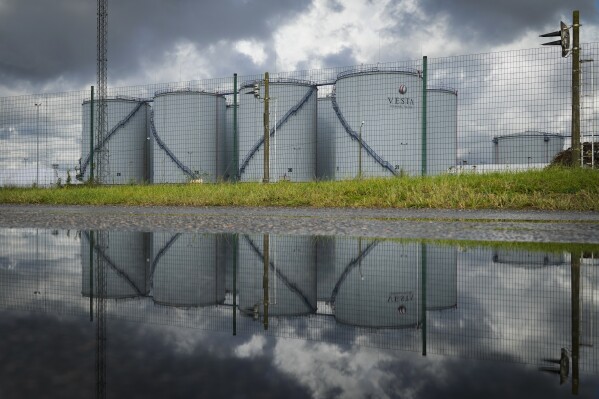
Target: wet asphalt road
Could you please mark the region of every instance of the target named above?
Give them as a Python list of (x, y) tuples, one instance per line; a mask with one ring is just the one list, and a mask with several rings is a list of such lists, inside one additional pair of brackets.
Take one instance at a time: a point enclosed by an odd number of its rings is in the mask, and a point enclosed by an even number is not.
[(413, 238), (500, 241), (582, 243), (599, 243), (599, 212), (500, 211), (496, 210), (438, 210), (416, 209), (338, 209), (209, 207), (205, 208), (166, 207), (62, 206), (28, 205), (0, 205), (0, 227), (17, 228), (35, 227), (40, 228), (63, 229), (199, 232), (220, 233), (247, 233), (301, 235), (334, 235), (391, 238)]

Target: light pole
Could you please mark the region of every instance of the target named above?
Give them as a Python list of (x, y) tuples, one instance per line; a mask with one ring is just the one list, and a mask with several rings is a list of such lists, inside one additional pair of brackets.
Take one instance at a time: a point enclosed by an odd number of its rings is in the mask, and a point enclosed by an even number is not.
[(362, 128), (365, 122), (366, 121), (361, 121), (361, 123), (359, 129), (359, 148), (358, 157), (359, 167), (358, 178), (362, 179)]
[(55, 176), (57, 184), (58, 184), (59, 179), (58, 172), (59, 164), (55, 163), (54, 162), (51, 166), (55, 173)]
[(39, 107), (41, 106), (41, 102), (39, 103), (35, 103), (34, 105), (36, 108), (36, 138), (37, 136), (36, 143), (36, 185), (39, 185), (39, 132)]

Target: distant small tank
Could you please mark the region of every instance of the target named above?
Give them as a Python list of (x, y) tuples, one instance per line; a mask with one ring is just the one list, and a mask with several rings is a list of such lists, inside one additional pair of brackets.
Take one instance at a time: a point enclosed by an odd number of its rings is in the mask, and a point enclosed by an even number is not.
[(528, 131), (521, 133), (494, 137), (492, 141), (494, 150), (494, 164), (533, 164), (544, 163), (549, 164), (555, 156), (558, 153), (563, 149), (564, 141), (564, 136), (550, 133), (534, 131)]

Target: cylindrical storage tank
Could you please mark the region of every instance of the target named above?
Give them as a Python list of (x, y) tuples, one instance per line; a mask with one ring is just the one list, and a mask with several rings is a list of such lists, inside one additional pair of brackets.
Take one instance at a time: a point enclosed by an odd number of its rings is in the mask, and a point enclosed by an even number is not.
[(554, 265), (563, 265), (566, 261), (563, 253), (557, 253), (537, 251), (531, 251), (519, 249), (496, 249), (493, 254), (493, 262), (496, 263), (514, 265), (527, 268), (536, 268)]
[(340, 280), (345, 272), (364, 260), (378, 244), (378, 240), (362, 238), (346, 237), (339, 236), (337, 237), (319, 237), (317, 244), (317, 266), (318, 288), (318, 300), (327, 302), (331, 301), (336, 286), (340, 285)]
[(599, 273), (599, 253), (597, 252), (583, 252), (581, 260), (581, 264), (583, 265), (587, 265), (592, 266), (597, 270), (597, 273)]
[(335, 142), (335, 171), (337, 180), (361, 177), (384, 177), (399, 174), (420, 175), (422, 168), (422, 123), (421, 118), (422, 96), (422, 80), (418, 71), (410, 69), (388, 69), (376, 68), (364, 71), (350, 71), (339, 74), (336, 83), (336, 92), (333, 98), (333, 105), (338, 118), (343, 121), (345, 134)]
[[(336, 177), (337, 159), (336, 142), (342, 142), (349, 138), (340, 121), (333, 107), (332, 100), (332, 95), (326, 97), (318, 98), (318, 114), (317, 119), (318, 123), (317, 134), (317, 178), (320, 180), (334, 180)], [(338, 155), (343, 157), (343, 154)]]
[(153, 246), (152, 281), (154, 301), (159, 304), (180, 307), (196, 307), (212, 305), (224, 302), (225, 296), (225, 274), (223, 264), (217, 262), (217, 250), (216, 235), (210, 234), (201, 234), (181, 233), (175, 234), (157, 231), (154, 235)]
[(457, 91), (451, 88), (441, 87), (427, 87), (427, 99), (426, 152), (427, 156), (426, 163), (426, 175), (437, 175), (441, 173), (447, 172), (449, 168), (456, 165), (457, 151)]
[(498, 136), (493, 138), (494, 163), (499, 164), (515, 164), (522, 165), (550, 163), (557, 153), (563, 150), (564, 142), (564, 136), (550, 133), (534, 131), (525, 131), (527, 132), (517, 134)]
[(316, 257), (317, 279), (317, 300), (322, 301), (329, 302), (331, 297), (332, 292), (338, 277), (338, 274), (335, 261), (335, 249), (337, 241), (340, 238), (329, 236), (319, 236), (316, 240)]
[(426, 310), (441, 310), (457, 307), (457, 247), (426, 243), (428, 244), (424, 244), (426, 259), (425, 265), (426, 283), (427, 290), (426, 295)]
[[(317, 119), (317, 89), (310, 82), (278, 79), (269, 81), (270, 132), (269, 167), (270, 182), (283, 180), (296, 181), (312, 181), (316, 175), (316, 141)], [(245, 82), (240, 89), (238, 116), (239, 172), (241, 181), (262, 181), (264, 176), (264, 100), (247, 94), (257, 84), (260, 89), (260, 96), (264, 97), (264, 81)]]
[(94, 177), (104, 184), (122, 184), (141, 183), (149, 181), (151, 173), (151, 143), (148, 139), (148, 120), (149, 106), (147, 102), (132, 99), (120, 98), (111, 98), (106, 100), (107, 137), (103, 143), (97, 143), (95, 133), (98, 124), (97, 117), (98, 101), (94, 101), (94, 131), (90, 132), (91, 124), (91, 101), (85, 101), (82, 106), (82, 138), (80, 176), (85, 182), (89, 179), (91, 170), (90, 143), (90, 138), (93, 133), (94, 149), (94, 164), (96, 165), (100, 156), (99, 151), (107, 151), (108, 164), (101, 177), (95, 169)]
[[(98, 266), (98, 259), (105, 266), (104, 273), (106, 280), (106, 298), (128, 298), (148, 295), (149, 289), (149, 278), (151, 235), (147, 233), (120, 231), (115, 231), (95, 233), (91, 258), (93, 263), (90, 263), (90, 232), (82, 232), (81, 247), (82, 279), (82, 294), (88, 298), (93, 289), (94, 296), (98, 296), (97, 283), (95, 276)], [(105, 235), (103, 247), (99, 247), (98, 234)]]
[(375, 328), (396, 328), (417, 327), (422, 320), (421, 275), (421, 245), (417, 243), (410, 243), (404, 244), (387, 241), (376, 241), (369, 243), (363, 242), (362, 254), (349, 263), (341, 274), (333, 292), (331, 302), (336, 320), (341, 323), (357, 326)]
[(226, 101), (224, 96), (215, 93), (196, 91), (171, 91), (157, 94), (154, 99), (152, 124), (151, 129), (154, 142), (153, 151), (153, 183), (216, 182), (222, 175), (222, 167), (223, 137), (225, 133), (225, 123)]
[(240, 107), (232, 104), (226, 106), (226, 118), (223, 151), (223, 180), (235, 180), (237, 173), (237, 155), (236, 148), (237, 150), (235, 125), (234, 127), (235, 120), (234, 116), (235, 112)]
[[(313, 237), (307, 236), (277, 236), (272, 235), (267, 236), (269, 248), (268, 287), (269, 316), (293, 316), (309, 314), (316, 311), (317, 294), (315, 241)], [(251, 315), (264, 314), (265, 291), (264, 284), (264, 235), (239, 235), (238, 275), (239, 305), (241, 312)]]

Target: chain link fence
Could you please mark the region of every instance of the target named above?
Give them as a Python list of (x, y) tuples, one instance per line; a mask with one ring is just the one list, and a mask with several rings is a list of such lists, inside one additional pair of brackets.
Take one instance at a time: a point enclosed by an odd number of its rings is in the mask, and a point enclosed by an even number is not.
[[(0, 186), (48, 186), (89, 181), (92, 177), (105, 184), (173, 183), (235, 181), (283, 181), (344, 180), (353, 178), (435, 175), (446, 173), (525, 170), (545, 167), (571, 146), (572, 62), (562, 57), (552, 48), (536, 49), (313, 70), (275, 73), (268, 77), (258, 75), (109, 89), (105, 107), (109, 126), (98, 141), (94, 123), (99, 101), (91, 97), (91, 90), (63, 93), (0, 98)], [(596, 141), (598, 132), (597, 93), (599, 43), (583, 44), (581, 52), (581, 135), (584, 163), (595, 167)], [(94, 176), (99, 158), (104, 162), (101, 176)]]

